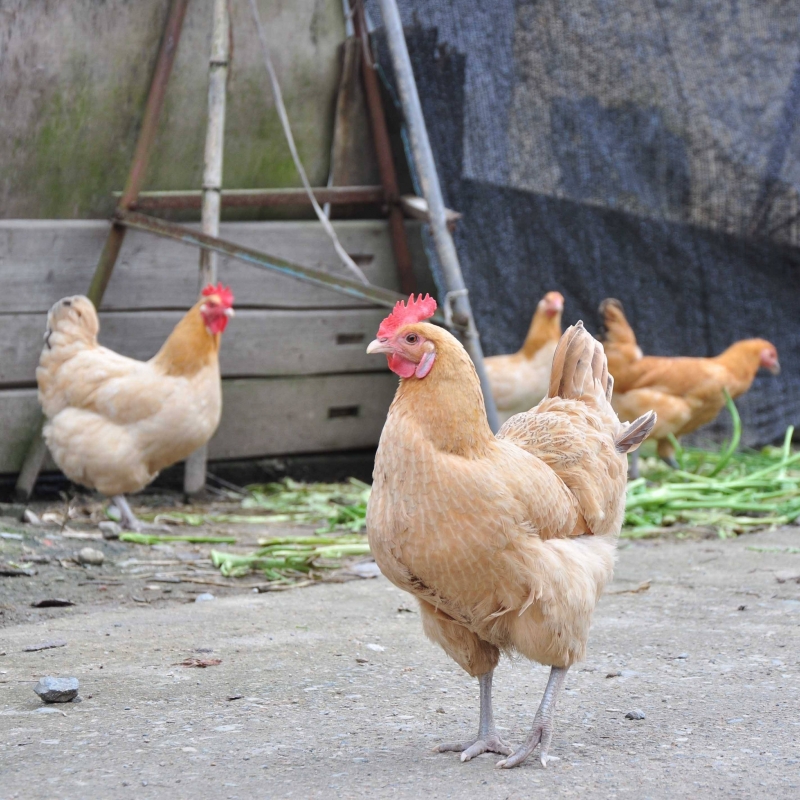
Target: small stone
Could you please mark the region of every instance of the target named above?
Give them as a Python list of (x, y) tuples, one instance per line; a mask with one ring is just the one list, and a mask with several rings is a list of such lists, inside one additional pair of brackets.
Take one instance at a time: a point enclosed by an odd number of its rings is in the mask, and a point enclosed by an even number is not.
[(381, 571), (377, 564), (373, 561), (354, 564), (348, 570), (362, 578), (376, 578), (381, 576)]
[(81, 564), (99, 566), (104, 562), (105, 556), (103, 552), (90, 547), (83, 547), (78, 554), (78, 560)]
[(384, 652), (386, 648), (380, 645), (372, 643), (367, 643), (366, 648), (375, 652)]
[(200, 602), (212, 601), (216, 599), (214, 595), (208, 592), (200, 593), (195, 599), (196, 604)]
[(45, 703), (63, 703), (72, 701), (78, 694), (79, 686), (79, 682), (77, 678), (56, 678), (48, 676), (41, 679), (38, 684), (33, 689)]
[(632, 720), (641, 720), (645, 719), (645, 713), (640, 709), (634, 709), (625, 714), (625, 718)]
[(109, 540), (118, 539), (123, 530), (117, 522), (110, 520), (99, 522), (98, 526), (103, 536), (103, 538)]
[(616, 670), (618, 671), (612, 671), (608, 673), (607, 672), (606, 678), (610, 678), (621, 677), (622, 674), (621, 671)]
[(436, 709), (436, 713), (438, 713), (442, 714), (446, 713), (444, 708), (440, 706)]

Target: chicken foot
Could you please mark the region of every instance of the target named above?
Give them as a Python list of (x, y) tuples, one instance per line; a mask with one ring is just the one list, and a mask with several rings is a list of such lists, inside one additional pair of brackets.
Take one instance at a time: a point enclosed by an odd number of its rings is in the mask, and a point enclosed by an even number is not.
[(510, 756), (514, 749), (497, 735), (493, 717), (492, 702), (492, 686), (493, 670), (479, 676), (480, 696), (480, 715), (478, 735), (475, 739), (464, 743), (453, 743), (441, 744), (434, 748), (435, 752), (461, 752), (461, 762), (466, 762), (479, 755), (488, 752), (492, 752)]
[(542, 765), (546, 767), (548, 761), (557, 757), (547, 756), (553, 733), (553, 724), (556, 706), (556, 702), (564, 683), (568, 668), (552, 667), (547, 686), (535, 716), (531, 731), (523, 745), (507, 758), (497, 762), (496, 767), (501, 768), (511, 768), (520, 764), (540, 745), (540, 750), (539, 754)]
[(167, 526), (145, 523), (138, 519), (133, 512), (124, 495), (117, 495), (112, 498), (113, 503), (119, 511), (121, 516), (120, 523), (123, 529), (132, 531), (138, 533), (148, 530), (153, 531), (172, 532)]

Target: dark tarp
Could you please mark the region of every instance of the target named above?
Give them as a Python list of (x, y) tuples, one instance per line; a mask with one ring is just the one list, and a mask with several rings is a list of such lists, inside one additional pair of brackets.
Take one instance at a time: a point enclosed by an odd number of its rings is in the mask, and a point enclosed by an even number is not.
[[(607, 295), (621, 299), (644, 352), (659, 355), (715, 355), (735, 340), (759, 335), (776, 343), (783, 369), (781, 376), (759, 375), (750, 393), (738, 401), (746, 444), (764, 443), (781, 437), (788, 423), (800, 423), (800, 201), (800, 3), (741, 0), (735, 3), (656, 0), (593, 0), (478, 3), (474, 0), (400, 0), (409, 48), (447, 204), (464, 214), (455, 238), (486, 354), (516, 351), (524, 337), (534, 306), (546, 291), (557, 289), (566, 297), (565, 323), (582, 318), (590, 330), (598, 331), (597, 305)], [(390, 85), (392, 80), (387, 48), (377, 30), (378, 58)], [(380, 10), (370, 1), (370, 18), (380, 27)], [(725, 431), (729, 422), (723, 418), (711, 433)]]

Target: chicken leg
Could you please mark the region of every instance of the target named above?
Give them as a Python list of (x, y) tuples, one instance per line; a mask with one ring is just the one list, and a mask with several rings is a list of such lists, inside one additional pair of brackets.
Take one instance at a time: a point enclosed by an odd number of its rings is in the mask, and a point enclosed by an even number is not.
[(498, 736), (494, 723), (492, 705), (492, 684), (493, 670), (479, 676), (480, 696), (480, 715), (478, 735), (474, 740), (463, 743), (456, 743), (440, 744), (435, 748), (435, 752), (461, 752), (461, 762), (466, 762), (479, 755), (488, 752), (492, 752), (510, 756), (514, 749)]
[(124, 495), (115, 495), (112, 499), (113, 503), (119, 511), (121, 516), (120, 522), (123, 529), (133, 531), (139, 533), (146, 530), (151, 530), (164, 531), (169, 533), (170, 529), (165, 526), (154, 524), (145, 523), (141, 521), (135, 516)]
[(523, 745), (509, 757), (498, 762), (496, 766), (500, 768), (510, 768), (519, 765), (534, 751), (536, 747), (540, 746), (540, 759), (543, 766), (547, 767), (547, 761), (556, 757), (548, 756), (548, 751), (552, 737), (556, 702), (564, 683), (568, 668), (552, 667), (548, 683), (535, 717), (531, 731)]

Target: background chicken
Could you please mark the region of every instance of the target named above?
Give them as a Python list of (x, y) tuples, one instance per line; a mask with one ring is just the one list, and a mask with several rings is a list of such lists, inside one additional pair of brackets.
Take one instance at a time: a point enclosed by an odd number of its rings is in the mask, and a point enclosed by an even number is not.
[[(515, 416), (494, 437), (488, 426), (478, 378), (466, 351), (449, 332), (424, 322), (436, 310), (435, 300), (412, 298), (406, 308), (400, 303), (382, 325), (367, 352), (387, 354), (390, 368), (403, 378), (391, 406), (377, 452), (367, 523), (371, 549), (384, 575), (419, 599), (424, 629), (468, 674), (478, 677), (481, 691), (479, 732), (472, 742), (440, 745), (439, 751), (460, 750), (462, 762), (488, 750), (506, 755), (498, 766), (517, 766), (540, 744), (542, 763), (546, 763), (556, 699), (569, 666), (583, 657), (594, 607), (612, 573), (616, 540), (623, 518), (626, 486), (626, 452), (636, 447), (652, 428), (656, 416), (650, 413), (630, 426), (620, 423), (610, 404), (611, 385), (602, 348), (579, 323), (564, 334), (554, 358), (548, 396), (532, 411)], [(553, 668), (528, 741), (515, 752), (497, 735), (492, 718), (490, 683), (501, 651), (515, 652)]]
[(553, 356), (562, 331), (561, 326), (564, 299), (560, 292), (548, 292), (539, 302), (523, 346), (517, 353), (486, 358), (485, 363), (497, 409), (500, 425), (515, 414), (529, 410), (543, 399), (547, 393)]
[[(615, 299), (605, 299), (600, 307), (604, 330), (602, 337), (610, 371), (614, 379), (613, 406), (622, 420), (632, 421), (646, 409), (655, 409), (659, 418), (651, 436), (657, 440), (657, 454), (672, 467), (678, 467), (668, 435), (683, 436), (714, 420), (725, 405), (723, 389), (727, 390), (733, 399), (749, 391), (758, 370), (763, 366), (776, 376), (780, 370), (777, 351), (774, 345), (763, 339), (749, 339), (736, 342), (718, 356), (711, 358), (665, 357), (644, 356), (637, 344), (635, 335), (626, 318), (621, 303)], [(633, 454), (631, 466), (632, 477), (638, 477), (638, 454)]]
[(140, 531), (143, 526), (132, 513), (123, 495), (140, 490), (152, 481), (162, 469), (181, 460), (209, 440), (217, 428), (221, 413), (221, 387), (218, 357), (220, 337), (233, 313), (231, 290), (221, 285), (205, 287), (200, 300), (180, 321), (157, 354), (145, 363), (118, 354), (98, 344), (99, 321), (93, 303), (81, 295), (59, 300), (49, 312), (45, 343), (36, 373), (41, 404), (47, 419), (43, 436), (56, 463), (70, 480), (114, 498), (125, 526)]

